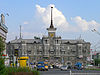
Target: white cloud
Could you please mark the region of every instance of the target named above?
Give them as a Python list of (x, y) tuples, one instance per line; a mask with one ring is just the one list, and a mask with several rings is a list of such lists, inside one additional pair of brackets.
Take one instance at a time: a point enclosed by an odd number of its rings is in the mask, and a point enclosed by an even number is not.
[(53, 18), (54, 26), (61, 29), (61, 30), (65, 30), (63, 29), (68, 28), (68, 23), (66, 19), (62, 13), (61, 11), (60, 11), (56, 8), (55, 7), (53, 4), (50, 4), (49, 6), (45, 8), (41, 7), (38, 5), (36, 5), (38, 15), (40, 15), (39, 18), (41, 15), (41, 18), (44, 23), (46, 28), (50, 26), (47, 26), (51, 24), (50, 23), (51, 19), (50, 21), (51, 17), (50, 18), (51, 15), (51, 6), (53, 6)]
[(89, 24), (86, 20), (83, 19), (79, 16), (76, 17), (71, 19), (78, 25), (76, 26), (80, 27), (78, 28), (84, 31), (88, 30)]
[(23, 24), (29, 24), (26, 20)]
[(86, 31), (90, 29), (95, 29), (93, 28), (97, 29), (100, 25), (99, 22), (98, 24), (95, 20), (89, 21), (85, 21), (87, 20), (83, 19), (79, 16), (77, 16), (73, 18), (71, 18), (71, 22), (75, 23), (75, 25), (71, 25), (67, 20), (66, 18), (61, 11), (58, 10), (55, 6), (56, 5), (51, 4), (49, 5), (45, 8), (38, 5), (36, 5), (37, 13), (39, 16), (37, 17), (41, 17), (41, 21), (45, 24), (45, 28), (49, 27), (50, 23), (51, 19), (50, 21), (51, 17), (50, 19), (51, 13), (51, 6), (53, 6), (53, 16), (54, 26), (58, 28), (59, 30), (64, 31), (70, 31), (75, 32), (82, 31)]
[[(96, 28), (94, 29), (98, 29), (100, 26), (99, 22), (98, 24), (95, 20), (88, 21), (79, 16), (73, 17), (72, 17), (70, 22), (74, 23), (73, 25), (68, 22), (66, 18), (61, 11), (56, 8), (55, 5), (51, 4), (46, 7), (45, 8), (38, 5), (36, 5), (36, 10), (37, 8), (36, 12), (37, 10), (36, 16), (36, 20), (37, 18), (39, 23), (35, 22), (37, 23), (34, 22), (34, 24), (32, 19), (32, 21), (33, 24), (30, 23), (32, 22), (25, 21), (24, 20), (23, 24), (28, 24), (30, 25), (22, 26), (22, 32), (23, 38), (34, 38), (32, 37), (37, 36), (42, 37), (43, 35), (42, 33), (36, 33), (35, 32), (39, 30), (37, 28), (39, 27), (39, 29), (41, 29), (40, 27), (39, 25), (42, 23), (43, 23), (46, 25), (43, 27), (48, 28), (50, 26), (51, 16), (50, 18), (51, 14), (51, 6), (53, 6), (53, 17), (54, 27), (56, 27), (60, 33), (61, 31), (64, 32), (62, 31), (68, 32), (66, 31), (73, 32), (77, 32), (90, 30)], [(16, 35), (19, 36), (19, 33), (15, 32), (11, 32), (11, 34), (9, 31), (7, 39), (10, 40), (16, 39), (15, 38)], [(40, 30), (40, 32), (43, 31), (41, 30)], [(34, 31), (35, 29), (36, 31)], [(33, 32), (34, 32), (33, 34), (32, 32)]]
[(74, 17), (76, 18), (72, 18), (72, 21), (74, 21), (79, 29), (83, 31), (85, 31), (93, 29), (98, 29), (98, 28), (100, 25), (100, 24), (93, 20), (91, 21), (87, 21), (83, 19), (79, 16)]
[(35, 37), (33, 36), (42, 37), (43, 37), (43, 34), (42, 33), (38, 33), (34, 32), (35, 33), (29, 32), (23, 32), (22, 34), (23, 38), (31, 39)]

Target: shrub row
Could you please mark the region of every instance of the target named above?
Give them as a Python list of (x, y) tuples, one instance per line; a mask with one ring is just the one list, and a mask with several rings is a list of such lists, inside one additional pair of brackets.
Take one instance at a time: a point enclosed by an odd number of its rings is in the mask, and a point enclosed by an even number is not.
[[(24, 73), (27, 73), (28, 75), (33, 75), (32, 74), (35, 75), (39, 75), (39, 71), (33, 70), (30, 69), (25, 67), (25, 68), (18, 67), (20, 68), (12, 67), (7, 67), (5, 71), (6, 71), (6, 75), (23, 75), (21, 74), (25, 75), (23, 74), (27, 75)], [(31, 73), (29, 74), (28, 73)]]

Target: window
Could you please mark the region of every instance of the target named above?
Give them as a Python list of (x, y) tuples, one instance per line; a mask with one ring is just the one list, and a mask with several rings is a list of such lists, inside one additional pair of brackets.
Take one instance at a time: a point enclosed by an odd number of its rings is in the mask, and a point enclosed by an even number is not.
[(54, 51), (49, 52), (52, 54), (54, 54)]
[(67, 49), (69, 50), (70, 48), (68, 45)]
[(47, 44), (47, 40), (45, 40), (45, 44)]
[(31, 51), (28, 51), (28, 54), (31, 54)]
[(53, 49), (53, 47), (51, 45), (51, 49)]
[(39, 50), (43, 47), (39, 46)]
[(28, 49), (31, 49), (31, 46), (28, 46)]
[(42, 51), (40, 51), (39, 54), (42, 54)]
[(83, 49), (82, 52), (85, 53), (86, 53), (86, 49)]
[(58, 45), (58, 41), (57, 39), (57, 43)]
[(67, 52), (67, 53), (69, 56), (71, 52)]
[(61, 54), (65, 54), (65, 51), (61, 51)]
[(87, 49), (87, 46), (85, 46), (85, 49)]
[(59, 49), (59, 47), (56, 47), (56, 49)]
[(37, 54), (42, 54), (42, 51), (38, 51)]
[(76, 50), (74, 47), (72, 50), (71, 48), (71, 52), (75, 52)]

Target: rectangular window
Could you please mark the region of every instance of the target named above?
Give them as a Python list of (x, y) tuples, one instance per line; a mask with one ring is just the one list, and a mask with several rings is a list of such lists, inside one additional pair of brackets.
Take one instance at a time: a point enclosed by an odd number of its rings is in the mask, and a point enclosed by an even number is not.
[(28, 54), (31, 54), (31, 51), (28, 51)]
[(54, 51), (49, 52), (52, 54), (54, 54)]
[(61, 51), (61, 54), (65, 54), (65, 51)]
[(42, 51), (40, 51), (39, 54), (42, 54)]
[(56, 47), (56, 49), (59, 49), (59, 47)]
[(39, 50), (42, 49), (41, 45), (40, 47), (39, 45)]
[(45, 40), (45, 44), (47, 44), (47, 40)]
[(57, 39), (57, 43), (58, 45), (58, 41)]

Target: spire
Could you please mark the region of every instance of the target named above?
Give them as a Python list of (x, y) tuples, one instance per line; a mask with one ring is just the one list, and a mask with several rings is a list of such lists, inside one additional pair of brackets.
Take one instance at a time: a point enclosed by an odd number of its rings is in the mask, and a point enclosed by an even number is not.
[(51, 23), (50, 28), (54, 28), (53, 23), (53, 19), (52, 16), (53, 18), (52, 10), (53, 12), (53, 7), (51, 7)]

